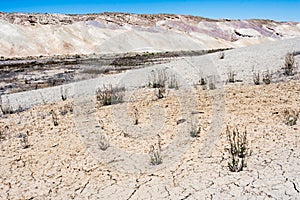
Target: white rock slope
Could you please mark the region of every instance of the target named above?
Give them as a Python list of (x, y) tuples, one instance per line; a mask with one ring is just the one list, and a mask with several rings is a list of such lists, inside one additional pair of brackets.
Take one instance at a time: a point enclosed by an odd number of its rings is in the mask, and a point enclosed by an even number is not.
[(108, 13), (84, 15), (38, 14), (6, 13), (0, 13), (0, 56), (6, 57), (23, 56), (51, 55), (62, 54), (85, 54), (111, 52), (144, 51), (162, 51), (185, 50), (192, 50), (234, 47), (240, 47), (272, 41), (296, 37), (300, 36), (300, 24), (295, 22), (277, 22), (269, 20), (214, 20), (200, 17), (179, 15), (157, 14), (159, 15), (141, 15), (121, 13)]

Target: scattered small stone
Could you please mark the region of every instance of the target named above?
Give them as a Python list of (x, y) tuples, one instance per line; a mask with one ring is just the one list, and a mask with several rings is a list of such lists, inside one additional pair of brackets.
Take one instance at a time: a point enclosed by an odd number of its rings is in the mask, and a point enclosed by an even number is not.
[(185, 122), (187, 120), (183, 119), (179, 119), (178, 121), (177, 119), (177, 125)]

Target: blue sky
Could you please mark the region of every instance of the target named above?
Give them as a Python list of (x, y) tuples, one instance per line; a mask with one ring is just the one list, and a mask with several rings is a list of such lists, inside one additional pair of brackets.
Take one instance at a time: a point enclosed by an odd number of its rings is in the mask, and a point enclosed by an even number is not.
[(214, 1), (202, 0), (204, 1), (172, 0), (156, 0), (152, 1), (128, 0), (84, 0), (80, 1), (72, 0), (54, 0), (50, 1), (38, 0), (1, 0), (0, 5), (0, 12), (22, 12), (55, 13), (80, 14), (89, 13), (112, 12), (146, 13), (164, 13), (187, 14), (213, 18), (246, 19), (254, 18), (269, 19), (280, 21), (296, 21), (300, 22), (300, 0), (281, 0), (277, 1), (265, 0), (260, 1), (258, 0), (247, 1), (239, 0), (228, 1), (222, 0)]

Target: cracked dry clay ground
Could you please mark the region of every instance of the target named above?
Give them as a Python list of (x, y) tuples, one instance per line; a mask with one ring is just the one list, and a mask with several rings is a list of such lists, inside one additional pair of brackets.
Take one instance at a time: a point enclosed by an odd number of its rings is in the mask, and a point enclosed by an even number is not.
[[(2, 132), (0, 158), (1, 162), (0, 175), (0, 199), (202, 199), (206, 198), (221, 199), (300, 199), (300, 122), (293, 126), (286, 126), (283, 121), (283, 112), (286, 108), (299, 111), (300, 81), (290, 81), (271, 85), (249, 86), (234, 84), (224, 86), (226, 107), (225, 123), (221, 125), (222, 131), (218, 133), (220, 138), (212, 148), (210, 152), (203, 152), (208, 132), (212, 123), (212, 93), (198, 89), (199, 104), (197, 117), (200, 121), (203, 128), (199, 138), (189, 138), (189, 147), (179, 160), (170, 164), (166, 163), (164, 168), (150, 173), (127, 173), (114, 168), (110, 164), (98, 162), (88, 151), (73, 121), (72, 104), (71, 100), (48, 105), (37, 106), (24, 112), (6, 115), (0, 118), (1, 132)], [(138, 95), (141, 99), (131, 102), (127, 102), (129, 110), (129, 116), (132, 115), (134, 106), (141, 110), (139, 127), (151, 120), (147, 114), (150, 105), (156, 104), (165, 107), (168, 121), (160, 133), (163, 147), (171, 141), (173, 136), (170, 130), (174, 130), (188, 121), (181, 124), (176, 123), (181, 116), (177, 109), (178, 105), (172, 91), (165, 99), (157, 100), (151, 99), (151, 90), (141, 89), (142, 93), (149, 94), (143, 100), (143, 95)], [(227, 167), (228, 153), (225, 149), (228, 145), (225, 133), (226, 124), (240, 127), (247, 126), (249, 146), (252, 152), (251, 156), (247, 158), (247, 166), (244, 171), (236, 173), (230, 172)], [(135, 152), (146, 152), (150, 149), (148, 145), (155, 141), (150, 137), (145, 141), (139, 141), (130, 135), (125, 135), (114, 123), (110, 117), (112, 108), (117, 105), (97, 108), (97, 119), (110, 137), (112, 142), (124, 150)], [(30, 148), (21, 149), (19, 134), (28, 131)], [(59, 125), (54, 127), (50, 110), (57, 113)]]

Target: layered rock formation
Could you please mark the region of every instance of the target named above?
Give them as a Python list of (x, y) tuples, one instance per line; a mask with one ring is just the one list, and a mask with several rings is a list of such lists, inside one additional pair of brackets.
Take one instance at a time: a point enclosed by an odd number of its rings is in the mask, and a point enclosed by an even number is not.
[(69, 54), (116, 53), (142, 51), (156, 51), (195, 50), (221, 48), (240, 47), (272, 41), (296, 37), (300, 37), (300, 23), (294, 22), (277, 22), (269, 20), (232, 20), (224, 19), (216, 20), (193, 16), (164, 14), (148, 15), (143, 14), (111, 13), (80, 15), (48, 14), (1, 13), (0, 14), (0, 56), (6, 57)]

